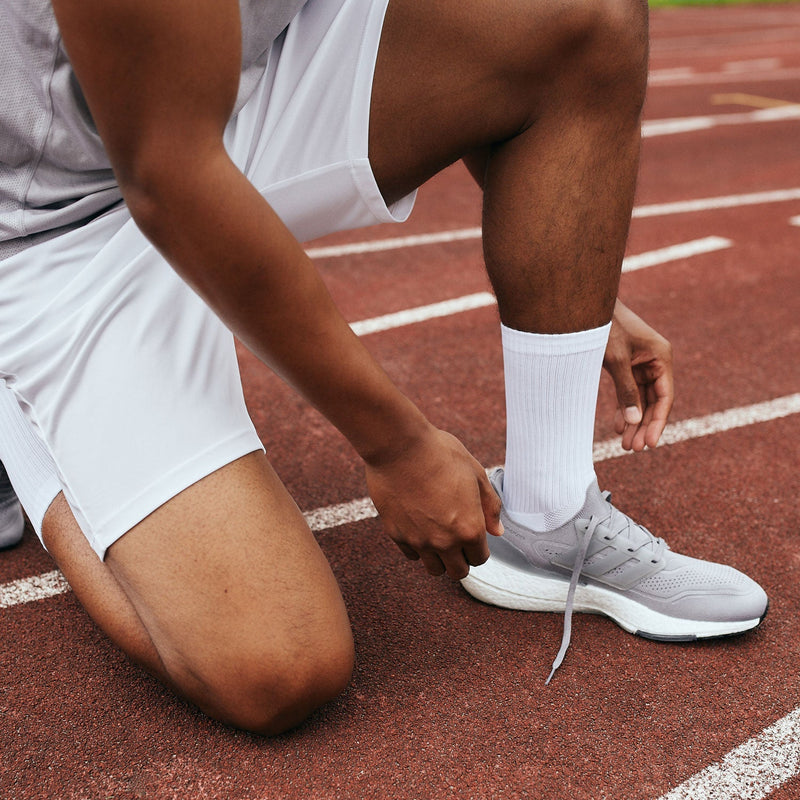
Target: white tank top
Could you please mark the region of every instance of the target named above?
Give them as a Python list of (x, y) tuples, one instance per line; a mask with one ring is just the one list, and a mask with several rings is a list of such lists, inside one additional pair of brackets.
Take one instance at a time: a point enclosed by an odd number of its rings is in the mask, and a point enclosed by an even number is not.
[[(30, 245), (78, 225), (112, 207), (122, 199), (108, 159), (64, 49), (50, 0), (2, 0), (0, 7), (0, 187), (0, 260)], [(240, 0), (243, 36), (242, 68), (236, 110), (241, 108), (265, 69), (269, 46), (302, 7), (306, 0)]]

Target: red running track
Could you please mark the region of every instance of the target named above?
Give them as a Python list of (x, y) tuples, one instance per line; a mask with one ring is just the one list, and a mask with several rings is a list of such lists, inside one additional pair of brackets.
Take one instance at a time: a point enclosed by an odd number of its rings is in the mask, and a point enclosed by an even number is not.
[[(641, 179), (628, 253), (633, 257), (692, 242), (704, 242), (709, 252), (674, 251), (623, 277), (622, 298), (669, 337), (675, 346), (679, 387), (670, 442), (654, 451), (622, 458), (618, 449), (598, 447), (598, 474), (617, 502), (680, 550), (740, 566), (766, 587), (772, 611), (759, 630), (734, 640), (668, 646), (631, 637), (606, 619), (578, 615), (567, 660), (549, 687), (543, 684), (560, 638), (561, 616), (499, 610), (478, 604), (447, 579), (433, 579), (397, 552), (374, 517), (359, 518), (350, 502), (366, 495), (359, 464), (339, 435), (243, 351), (241, 359), (249, 406), (279, 474), (307, 512), (343, 503), (344, 524), (317, 523), (318, 537), (341, 583), (355, 629), (358, 665), (349, 691), (296, 732), (270, 741), (226, 729), (184, 705), (126, 661), (91, 624), (69, 591), (36, 601), (33, 579), (54, 569), (33, 536), (0, 557), (0, 798), (314, 798), (426, 800), (510, 798), (659, 800), (799, 797), (800, 677), (799, 558), (800, 424), (800, 5), (654, 11), (652, 65)], [(342, 246), (317, 262), (348, 319), (357, 321), (486, 291), (478, 239), (479, 197), (462, 168), (453, 168), (422, 189), (416, 213), (406, 225), (332, 237), (315, 245)], [(487, 466), (503, 458), (502, 378), (496, 310), (490, 305), (371, 334), (364, 339), (395, 379), (435, 421), (459, 435)], [(465, 230), (460, 239), (358, 254), (353, 242)], [(598, 444), (611, 439), (611, 385), (603, 382), (596, 433)]]

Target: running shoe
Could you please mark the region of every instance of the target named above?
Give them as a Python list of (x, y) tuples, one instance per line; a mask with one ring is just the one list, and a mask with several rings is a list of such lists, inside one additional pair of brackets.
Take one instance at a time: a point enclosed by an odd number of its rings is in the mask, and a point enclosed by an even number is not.
[[(564, 612), (563, 642), (547, 680), (548, 684), (569, 647), (572, 611), (605, 614), (627, 631), (646, 638), (667, 641), (688, 641), (739, 634), (757, 626), (767, 613), (768, 598), (761, 586), (734, 568), (673, 553), (666, 543), (610, 504), (610, 495), (593, 482), (587, 491), (585, 504), (575, 517), (553, 532), (535, 532), (514, 522), (502, 508), (501, 517), (505, 530), (503, 537), (488, 537), (491, 555), (485, 564), (472, 568), (462, 584), (471, 595), (484, 602), (510, 609)], [(502, 501), (503, 469), (494, 469), (489, 478)]]
[(2, 463), (0, 463), (0, 549), (10, 547), (18, 543), (22, 538), (24, 526), (24, 520), (21, 508)]

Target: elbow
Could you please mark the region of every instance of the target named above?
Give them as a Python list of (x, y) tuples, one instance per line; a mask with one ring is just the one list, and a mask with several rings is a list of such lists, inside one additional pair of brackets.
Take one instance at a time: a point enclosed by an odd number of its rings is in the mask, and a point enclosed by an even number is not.
[(114, 165), (123, 198), (134, 221), (147, 238), (160, 250), (163, 246), (164, 232), (170, 228), (169, 211), (175, 207), (170, 195), (174, 192), (168, 172), (158, 163), (149, 163), (140, 158), (122, 166)]

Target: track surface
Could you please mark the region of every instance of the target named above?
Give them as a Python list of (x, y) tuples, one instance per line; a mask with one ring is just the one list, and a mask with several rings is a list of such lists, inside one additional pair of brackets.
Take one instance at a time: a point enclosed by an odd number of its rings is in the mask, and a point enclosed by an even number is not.
[[(54, 567), (30, 534), (18, 549), (0, 555), (0, 798), (378, 798), (404, 800), (505, 798), (662, 800), (800, 797), (800, 617), (800, 559), (798, 549), (800, 478), (800, 119), (800, 32), (800, 5), (654, 11), (652, 65), (641, 181), (629, 247), (630, 257), (700, 240), (699, 254), (659, 253), (623, 277), (622, 298), (673, 341), (679, 385), (670, 442), (654, 451), (626, 458), (612, 445), (610, 384), (602, 383), (596, 434), (598, 474), (617, 502), (681, 550), (741, 567), (765, 586), (771, 598), (771, 613), (760, 629), (735, 640), (669, 646), (637, 639), (603, 618), (578, 615), (567, 660), (550, 686), (543, 684), (560, 639), (561, 617), (497, 610), (472, 601), (452, 582), (430, 578), (398, 553), (364, 503), (365, 488), (358, 462), (337, 433), (244, 352), (241, 358), (249, 406), (274, 463), (303, 510), (322, 510), (311, 518), (349, 606), (359, 655), (355, 678), (346, 694), (293, 734), (268, 742), (209, 722), (129, 664), (96, 630), (58, 580), (42, 593), (36, 579)], [(453, 168), (422, 189), (416, 213), (407, 225), (331, 237), (313, 246), (341, 246), (318, 263), (348, 319), (354, 322), (487, 291), (477, 237), (480, 199), (462, 168)], [(503, 390), (496, 309), (487, 305), (365, 335), (369, 347), (433, 420), (459, 435), (487, 466), (503, 461)], [(353, 242), (466, 230), (448, 241), (353, 254)]]

